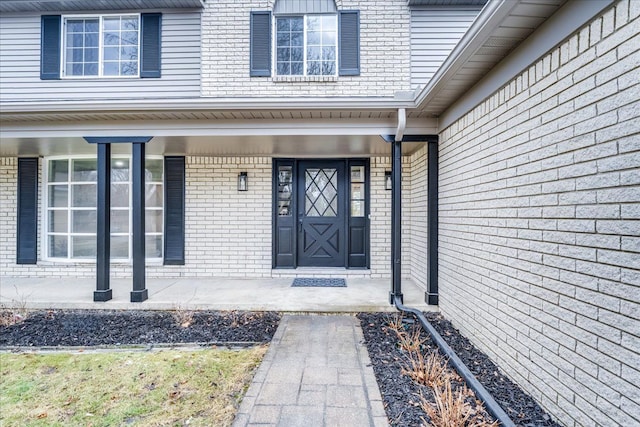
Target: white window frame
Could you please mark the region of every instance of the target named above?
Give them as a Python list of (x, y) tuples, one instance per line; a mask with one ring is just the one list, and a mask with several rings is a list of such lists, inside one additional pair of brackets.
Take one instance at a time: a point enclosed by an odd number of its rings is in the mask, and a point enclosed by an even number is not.
[[(338, 70), (339, 66), (338, 61), (339, 54), (338, 50), (339, 46), (338, 39), (338, 14), (334, 13), (319, 13), (315, 14), (294, 14), (290, 15), (284, 14), (274, 15), (272, 25), (272, 41), (273, 39), (272, 48), (272, 75), (277, 78), (298, 77), (310, 77), (314, 78), (319, 77), (334, 77), (338, 76)], [(335, 41), (335, 69), (334, 74), (307, 74), (307, 51), (308, 47), (307, 40), (307, 34), (308, 30), (307, 19), (311, 16), (331, 16), (335, 18)], [(277, 40), (277, 18), (298, 18), (303, 17), (303, 74), (278, 74), (277, 63), (278, 63), (277, 52), (278, 47)]]
[[(97, 258), (76, 258), (72, 257), (71, 242), (72, 236), (96, 236), (96, 232), (92, 233), (72, 233), (72, 210), (78, 210), (97, 211), (97, 207), (74, 209), (71, 205), (72, 197), (71, 184), (97, 184), (97, 181), (71, 181), (71, 165), (74, 160), (96, 160), (97, 156), (87, 155), (74, 155), (72, 156), (51, 156), (43, 158), (42, 183), (42, 210), (41, 214), (42, 234), (42, 260), (50, 262), (63, 263), (95, 264)], [(125, 263), (130, 264), (132, 260), (133, 221), (132, 216), (132, 193), (131, 156), (123, 155), (113, 155), (110, 160), (125, 159), (129, 161), (129, 180), (126, 184), (129, 188), (129, 194), (128, 207), (111, 207), (111, 210), (129, 210), (129, 216), (128, 233), (115, 233), (115, 236), (129, 236), (128, 258), (110, 258), (111, 263)], [(68, 180), (64, 182), (49, 182), (49, 162), (55, 160), (66, 160), (70, 167), (68, 171)], [(64, 185), (68, 186), (68, 196), (66, 208), (49, 207), (49, 188), (54, 185)], [(67, 221), (67, 231), (63, 233), (49, 232), (49, 211), (64, 210), (68, 212)], [(50, 257), (49, 239), (50, 235), (60, 235), (67, 236), (67, 257)], [(162, 262), (164, 255), (164, 225), (159, 232), (145, 232), (145, 236), (160, 236), (162, 241), (162, 252), (160, 257), (145, 257), (146, 261), (153, 263)], [(148, 210), (162, 211), (162, 224), (164, 224), (165, 210), (165, 202), (163, 193), (162, 207), (145, 207), (145, 215)], [(160, 184), (162, 193), (165, 185), (164, 181), (145, 181), (145, 185), (150, 184)], [(151, 156), (147, 155), (145, 159), (163, 160), (163, 156)], [(116, 185), (126, 185), (123, 180)], [(163, 161), (163, 178), (165, 173)], [(110, 232), (113, 238), (114, 233)]]
[[(62, 20), (61, 48), (60, 75), (62, 79), (131, 79), (140, 78), (141, 64), (141, 39), (142, 35), (141, 28), (141, 13), (123, 13), (121, 14), (85, 14), (63, 15)], [(136, 75), (103, 75), (103, 68), (104, 67), (103, 24), (104, 18), (109, 18), (112, 17), (136, 17), (138, 21), (138, 32), (137, 45), (138, 57), (137, 61), (138, 65)], [(67, 38), (67, 19), (99, 19), (98, 48), (99, 53), (98, 66), (98, 74), (89, 76), (73, 75), (67, 75), (66, 71), (67, 59), (67, 48), (66, 44)]]

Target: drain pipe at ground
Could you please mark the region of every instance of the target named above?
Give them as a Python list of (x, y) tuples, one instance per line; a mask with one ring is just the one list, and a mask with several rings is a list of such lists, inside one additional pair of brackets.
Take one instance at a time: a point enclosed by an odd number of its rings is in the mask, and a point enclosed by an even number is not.
[(419, 310), (404, 306), (398, 297), (394, 297), (395, 306), (399, 311), (412, 314), (417, 318), (424, 329), (430, 336), (447, 358), (449, 362), (475, 393), (478, 398), (484, 402), (486, 410), (500, 422), (503, 427), (515, 427), (515, 423), (510, 418), (484, 387), (445, 341)]

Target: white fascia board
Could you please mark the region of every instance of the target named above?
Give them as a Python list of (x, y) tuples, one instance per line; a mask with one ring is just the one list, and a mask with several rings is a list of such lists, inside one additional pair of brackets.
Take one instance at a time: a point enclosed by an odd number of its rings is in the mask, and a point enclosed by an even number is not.
[(488, 2), (478, 15), (467, 31), (446, 59), (426, 85), (417, 93), (415, 101), (417, 108), (420, 109), (426, 105), (447, 85), (451, 78), (478, 50), (515, 7), (519, 5), (520, 1), (516, 0), (495, 0)]
[(443, 113), (440, 118), (440, 131), (445, 129), (461, 117), (486, 99), (565, 40), (575, 32), (605, 9), (613, 4), (615, 0), (601, 0), (579, 1), (570, 1), (565, 4), (509, 55), (497, 65), (481, 80)]
[(344, 109), (373, 110), (385, 109), (394, 111), (400, 108), (411, 108), (415, 106), (413, 100), (400, 100), (390, 97), (358, 97), (336, 98), (253, 98), (217, 98), (213, 99), (201, 98), (173, 99), (114, 100), (66, 101), (58, 101), (0, 102), (0, 110), (4, 113), (48, 113), (81, 111), (86, 112), (126, 112), (143, 111), (147, 112), (178, 111), (215, 111), (278, 110), (337, 110)]

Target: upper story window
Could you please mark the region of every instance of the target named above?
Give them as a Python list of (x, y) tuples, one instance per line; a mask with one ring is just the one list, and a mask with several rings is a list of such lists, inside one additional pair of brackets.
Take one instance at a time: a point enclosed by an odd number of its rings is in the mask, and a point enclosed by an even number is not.
[(139, 77), (139, 43), (140, 15), (107, 15), (96, 17), (64, 17), (64, 48), (63, 75), (69, 77), (92, 76), (119, 77)]
[(305, 16), (288, 16), (276, 18), (276, 75), (336, 75), (337, 67), (337, 15), (307, 15)]
[(162, 34), (162, 13), (149, 13), (131, 14), (116, 15), (42, 15), (41, 20), (41, 36), (40, 79), (45, 80), (57, 80), (63, 78), (161, 78)]

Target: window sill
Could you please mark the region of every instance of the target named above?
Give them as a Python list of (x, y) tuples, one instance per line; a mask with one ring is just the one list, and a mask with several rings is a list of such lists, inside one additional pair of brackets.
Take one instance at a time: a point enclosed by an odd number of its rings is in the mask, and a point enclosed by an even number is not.
[(325, 82), (329, 83), (338, 81), (338, 76), (273, 76), (273, 82), (278, 83), (314, 82)]

